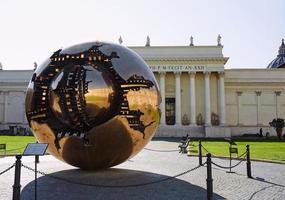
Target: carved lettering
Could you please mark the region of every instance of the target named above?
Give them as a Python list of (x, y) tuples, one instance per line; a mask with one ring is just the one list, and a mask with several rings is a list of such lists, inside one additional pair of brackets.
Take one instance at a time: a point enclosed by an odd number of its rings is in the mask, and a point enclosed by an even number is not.
[(155, 72), (162, 71), (177, 72), (183, 72), (200, 71), (205, 71), (206, 67), (202, 65), (153, 65), (149, 67), (153, 70), (151, 71), (157, 71)]

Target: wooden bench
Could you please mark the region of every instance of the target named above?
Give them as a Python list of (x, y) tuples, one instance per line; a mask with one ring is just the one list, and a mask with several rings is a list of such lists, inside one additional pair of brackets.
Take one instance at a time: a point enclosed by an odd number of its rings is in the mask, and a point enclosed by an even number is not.
[(188, 140), (186, 142), (181, 144), (178, 146), (180, 149), (179, 153), (187, 153), (187, 148), (191, 141), (190, 139), (186, 139)]
[(4, 151), (4, 155), (6, 155), (6, 144), (0, 144), (0, 150), (3, 150)]
[(181, 143), (185, 144), (189, 138), (190, 138), (188, 134), (187, 135), (182, 137), (181, 142)]

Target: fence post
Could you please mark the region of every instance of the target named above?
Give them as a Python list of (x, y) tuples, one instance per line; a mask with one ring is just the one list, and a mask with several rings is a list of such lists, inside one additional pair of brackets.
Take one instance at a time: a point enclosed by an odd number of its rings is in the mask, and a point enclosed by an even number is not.
[(21, 160), (22, 156), (20, 155), (16, 155), (15, 172), (14, 182), (13, 189), (13, 200), (20, 200), (20, 191), (21, 187), (20, 183), (21, 171)]
[(232, 153), (231, 152), (232, 146), (231, 142), (230, 144), (229, 150), (230, 158), (230, 169), (229, 173), (232, 173), (231, 168), (232, 170)]
[(199, 140), (199, 166), (202, 166), (202, 147), (201, 140)]
[[(35, 162), (38, 163), (39, 163), (39, 156), (37, 154), (35, 157)], [(38, 143), (38, 141), (35, 142)]]
[(246, 152), (247, 157), (246, 155), (247, 159), (247, 174), (248, 178), (252, 178), (251, 172), (251, 168), (250, 153), (250, 149), (249, 145), (246, 145), (246, 149), (247, 153)]
[(207, 200), (212, 200), (213, 198), (213, 181), (212, 174), (211, 159), (211, 155), (209, 152), (207, 155), (207, 180), (206, 178), (207, 186)]

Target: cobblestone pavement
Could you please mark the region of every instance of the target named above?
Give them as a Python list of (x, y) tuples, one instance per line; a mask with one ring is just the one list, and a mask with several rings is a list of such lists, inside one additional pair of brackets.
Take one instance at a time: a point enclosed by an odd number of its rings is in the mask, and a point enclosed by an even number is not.
[[(40, 157), (39, 170), (54, 176), (85, 184), (81, 185), (63, 181), (46, 176), (38, 175), (38, 200), (52, 199), (65, 200), (102, 199), (106, 200), (113, 199), (206, 199), (206, 167), (201, 167), (191, 172), (181, 176), (158, 183), (135, 187), (106, 188), (102, 187), (87, 186), (86, 184), (114, 185), (119, 186), (147, 183), (169, 178), (195, 167), (198, 165), (198, 157), (189, 157), (184, 154), (180, 154), (176, 151), (168, 152), (151, 151), (146, 149), (167, 150), (177, 149), (178, 143), (166, 141), (151, 141), (138, 155), (122, 164), (110, 169), (93, 172), (83, 171), (68, 165), (50, 156)], [(236, 200), (251, 199), (266, 200), (275, 199), (285, 200), (285, 165), (260, 162), (252, 162), (252, 174), (255, 179), (248, 179), (246, 175), (246, 166), (244, 161), (242, 164), (232, 170), (237, 173), (226, 173), (226, 171), (213, 166), (214, 199), (231, 199)], [(22, 167), (21, 184), (21, 199), (26, 200), (30, 200), (34, 199), (34, 173)], [(14, 168), (0, 176), (0, 200), (12, 199), (12, 187), (14, 179)], [(4, 158), (0, 158), (0, 172), (11, 165), (15, 161), (15, 157), (8, 157)], [(34, 157), (24, 157), (22, 160), (25, 165), (34, 168)], [(225, 159), (214, 158), (213, 161), (224, 166), (229, 166), (229, 161)], [(234, 164), (239, 161), (233, 161)]]

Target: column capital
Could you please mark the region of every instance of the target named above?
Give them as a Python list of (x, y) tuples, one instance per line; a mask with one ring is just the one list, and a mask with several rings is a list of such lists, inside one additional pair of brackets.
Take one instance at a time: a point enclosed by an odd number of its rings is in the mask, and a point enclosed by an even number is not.
[(165, 75), (167, 73), (164, 71), (159, 71), (158, 73), (161, 75)]
[(205, 71), (202, 73), (206, 76), (208, 76), (212, 73), (209, 71)]
[(181, 74), (181, 72), (179, 71), (174, 71), (174, 73), (176, 76), (180, 76)]
[(218, 72), (219, 76), (220, 77), (224, 77), (225, 73), (224, 71), (220, 71)]
[(261, 96), (261, 93), (263, 92), (259, 91), (255, 91), (256, 95), (257, 96)]
[(188, 74), (191, 76), (195, 76), (196, 74), (196, 72), (194, 71), (188, 71)]
[(276, 96), (280, 96), (281, 95), (281, 91), (276, 91), (274, 92)]

